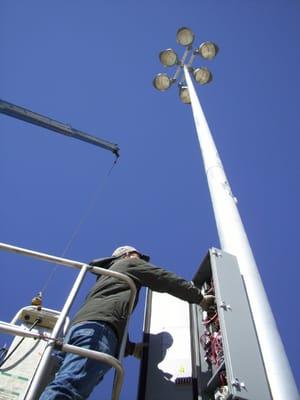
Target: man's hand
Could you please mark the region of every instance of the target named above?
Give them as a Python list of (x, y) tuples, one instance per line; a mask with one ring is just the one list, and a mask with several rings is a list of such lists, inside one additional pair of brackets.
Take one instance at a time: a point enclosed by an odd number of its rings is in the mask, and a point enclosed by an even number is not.
[(139, 343), (135, 343), (134, 345), (134, 349), (132, 355), (136, 358), (140, 360), (142, 358), (143, 352), (144, 347), (146, 346), (145, 343), (141, 342)]
[(211, 295), (205, 295), (201, 301), (200, 303), (200, 307), (205, 311), (207, 311), (211, 305), (212, 306), (215, 302), (215, 296)]

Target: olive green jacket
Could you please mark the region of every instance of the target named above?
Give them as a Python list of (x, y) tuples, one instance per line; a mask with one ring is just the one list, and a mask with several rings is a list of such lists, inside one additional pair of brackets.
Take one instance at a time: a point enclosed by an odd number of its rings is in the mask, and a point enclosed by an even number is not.
[[(137, 289), (136, 305), (139, 291), (142, 286), (147, 287), (154, 291), (167, 293), (190, 303), (194, 303), (199, 304), (203, 297), (199, 289), (191, 282), (185, 280), (174, 273), (169, 272), (164, 269), (155, 266), (141, 259), (135, 258), (110, 258), (106, 259), (102, 259), (91, 262), (91, 265), (99, 266), (105, 268), (125, 274), (133, 280)], [(72, 324), (80, 322), (93, 320), (106, 322), (110, 324), (118, 335), (119, 340), (122, 338), (128, 314), (128, 306), (130, 295), (130, 289), (126, 283), (113, 277), (104, 276), (100, 276), (90, 291), (83, 305), (74, 317)]]

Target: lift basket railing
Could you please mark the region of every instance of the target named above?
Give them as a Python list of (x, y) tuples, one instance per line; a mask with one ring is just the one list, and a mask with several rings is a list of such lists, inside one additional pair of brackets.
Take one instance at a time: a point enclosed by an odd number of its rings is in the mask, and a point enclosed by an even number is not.
[(116, 358), (104, 353), (86, 349), (63, 343), (61, 345), (61, 350), (82, 356), (92, 358), (108, 364), (115, 369), (115, 378), (112, 393), (112, 400), (118, 400), (120, 395), (122, 385), (124, 376), (124, 370), (122, 364), (122, 359), (124, 355), (127, 338), (128, 322), (133, 309), (136, 295), (136, 288), (132, 279), (125, 275), (111, 270), (93, 266), (76, 261), (30, 250), (3, 243), (0, 243), (0, 249), (28, 256), (48, 262), (79, 269), (79, 273), (73, 285), (65, 303), (58, 317), (50, 336), (27, 330), (13, 323), (7, 323), (0, 320), (0, 332), (18, 336), (42, 340), (46, 340), (48, 343), (41, 357), (40, 361), (25, 397), (26, 400), (35, 400), (39, 387), (39, 383), (47, 370), (53, 348), (58, 341), (58, 336), (62, 331), (71, 307), (87, 272), (91, 272), (95, 274), (102, 275), (111, 276), (127, 283), (130, 289), (130, 294), (127, 323), (121, 344), (118, 358)]

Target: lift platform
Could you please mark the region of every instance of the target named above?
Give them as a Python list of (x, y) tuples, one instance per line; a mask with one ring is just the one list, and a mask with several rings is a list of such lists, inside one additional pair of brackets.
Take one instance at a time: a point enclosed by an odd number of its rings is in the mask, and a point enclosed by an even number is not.
[(16, 336), (8, 353), (14, 349), (20, 342), (19, 336), (25, 338), (15, 352), (0, 366), (0, 400), (37, 400), (40, 394), (51, 377), (51, 373), (54, 369), (52, 353), (57, 344), (62, 352), (69, 352), (91, 358), (107, 363), (115, 369), (115, 379), (112, 394), (112, 400), (119, 400), (124, 374), (122, 363), (127, 339), (128, 321), (121, 344), (118, 359), (107, 354), (63, 343), (63, 335), (68, 325), (68, 314), (87, 272), (91, 272), (98, 275), (111, 276), (123, 281), (128, 285), (131, 291), (128, 312), (128, 320), (132, 312), (136, 295), (136, 288), (132, 279), (125, 275), (111, 270), (93, 266), (83, 263), (2, 243), (0, 243), (0, 249), (28, 256), (53, 263), (79, 269), (78, 275), (61, 311), (46, 309), (36, 306), (26, 307), (21, 310), (9, 324), (0, 320), (0, 332)]

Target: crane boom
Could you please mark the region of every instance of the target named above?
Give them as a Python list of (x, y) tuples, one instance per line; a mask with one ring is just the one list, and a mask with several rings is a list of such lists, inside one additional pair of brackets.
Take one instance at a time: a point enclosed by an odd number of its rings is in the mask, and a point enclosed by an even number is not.
[(42, 126), (42, 127), (65, 135), (71, 137), (78, 139), (103, 148), (109, 150), (117, 156), (119, 156), (119, 149), (118, 145), (109, 142), (81, 131), (73, 128), (69, 125), (52, 119), (31, 111), (24, 108), (2, 100), (0, 100), (0, 112), (7, 115), (27, 122), (32, 124)]

